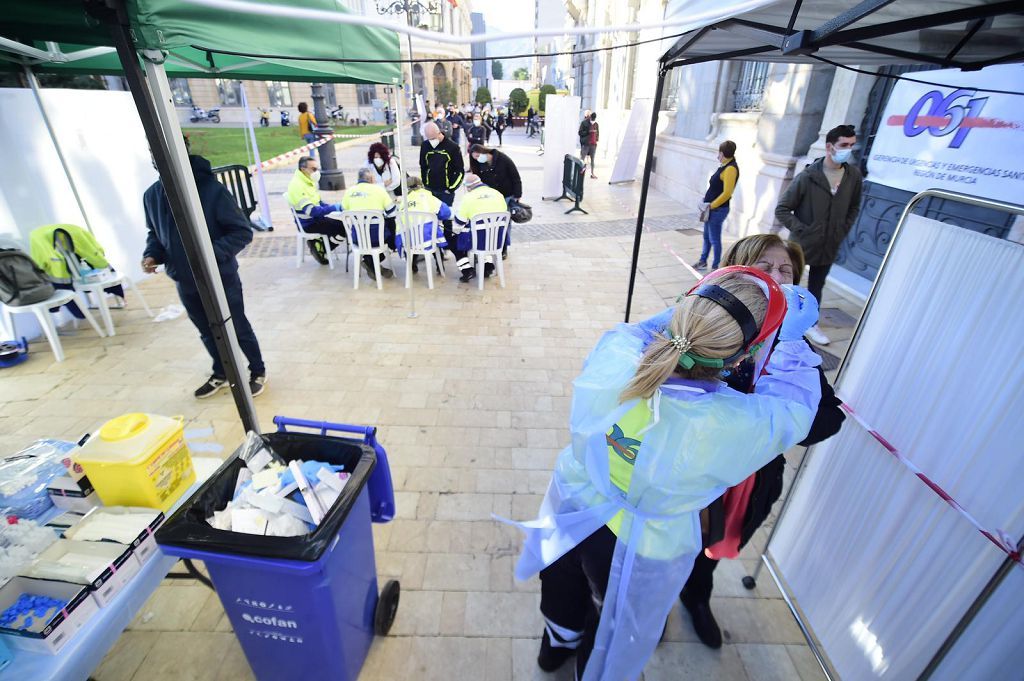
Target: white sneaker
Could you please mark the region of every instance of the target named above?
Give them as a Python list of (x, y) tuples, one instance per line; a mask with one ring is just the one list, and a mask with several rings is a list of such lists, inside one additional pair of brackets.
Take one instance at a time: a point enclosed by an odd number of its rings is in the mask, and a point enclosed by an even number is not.
[(819, 329), (817, 325), (815, 325), (806, 330), (805, 336), (815, 344), (824, 346), (830, 344), (830, 339)]

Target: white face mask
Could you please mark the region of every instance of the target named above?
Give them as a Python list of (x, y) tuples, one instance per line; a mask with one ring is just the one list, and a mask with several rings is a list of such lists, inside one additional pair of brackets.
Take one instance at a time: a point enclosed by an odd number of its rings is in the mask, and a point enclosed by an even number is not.
[(316, 170), (310, 174), (310, 178), (315, 185), (318, 185), (321, 178), (321, 170)]
[(439, 145), (440, 141), (440, 139), (432, 139), (428, 140), (430, 145), (434, 148), (435, 148)]
[(373, 158), (373, 162), (376, 167), (380, 168), (384, 166), (384, 160), (379, 157)]
[(480, 154), (477, 158), (478, 162), (483, 163), (488, 163), (490, 159), (490, 155), (488, 154)]
[(479, 126), (481, 125), (481, 119), (474, 119), (474, 125)]

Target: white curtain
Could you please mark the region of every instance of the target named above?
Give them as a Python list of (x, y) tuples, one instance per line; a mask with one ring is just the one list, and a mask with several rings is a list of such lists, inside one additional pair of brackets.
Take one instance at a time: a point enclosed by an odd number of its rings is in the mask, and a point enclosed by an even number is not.
[(581, 98), (572, 96), (548, 95), (545, 103), (546, 107), (544, 125), (544, 169), (542, 191), (542, 198), (558, 198), (562, 193), (563, 162), (565, 154), (576, 155), (578, 146), (578, 128), (580, 124), (580, 114)]
[[(911, 216), (900, 232), (836, 388), (838, 394), (872, 426), (990, 530), (1003, 529), (1016, 541), (1024, 534), (1024, 455), (1024, 316), (1021, 312), (1021, 294), (1024, 290), (1024, 247), (918, 216)], [(768, 551), (842, 679), (913, 679), (919, 674), (1006, 556), (890, 454), (858, 424), (849, 418), (838, 435), (815, 448)], [(1022, 635), (1019, 626), (1013, 634), (1019, 646), (994, 650), (974, 648), (975, 655), (1018, 653)], [(969, 669), (956, 679), (990, 678)], [(995, 610), (981, 615), (999, 617)]]

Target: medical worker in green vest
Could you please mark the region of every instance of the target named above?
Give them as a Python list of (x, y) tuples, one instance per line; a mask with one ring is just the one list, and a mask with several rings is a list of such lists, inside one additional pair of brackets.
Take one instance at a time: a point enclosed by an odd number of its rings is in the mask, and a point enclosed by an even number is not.
[[(395, 223), (396, 207), (393, 199), (382, 185), (376, 183), (377, 176), (373, 168), (365, 167), (358, 170), (358, 182), (346, 191), (340, 204), (344, 211), (382, 211), (385, 215), (383, 242), (395, 251)], [(374, 264), (370, 256), (363, 256), (363, 265), (370, 277), (375, 279)], [(381, 237), (379, 227), (372, 234), (373, 247), (379, 246)], [(381, 265), (381, 273), (386, 278), (393, 278), (393, 271)], [(380, 254), (380, 262), (384, 262), (384, 255)]]
[[(456, 263), (461, 273), (460, 282), (470, 282), (476, 275), (475, 268), (469, 259), (468, 252), (472, 246), (470, 227), (472, 221), (476, 216), (487, 213), (502, 213), (508, 211), (507, 202), (500, 192), (483, 184), (479, 176), (471, 173), (465, 176), (464, 184), (468, 191), (457, 208), (452, 231), (454, 239), (445, 234), (450, 246), (454, 242), (451, 249), (456, 258)], [(486, 262), (484, 275), (489, 277), (493, 274), (495, 266), (492, 262)]]

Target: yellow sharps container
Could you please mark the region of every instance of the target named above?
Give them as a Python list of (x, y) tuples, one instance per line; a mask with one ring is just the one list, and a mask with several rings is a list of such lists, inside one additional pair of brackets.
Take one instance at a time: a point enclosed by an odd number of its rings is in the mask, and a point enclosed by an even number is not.
[(183, 419), (144, 413), (129, 413), (108, 421), (80, 449), (72, 458), (81, 465), (105, 506), (136, 506), (156, 508), (166, 512), (196, 479), (190, 452), (184, 440)]

